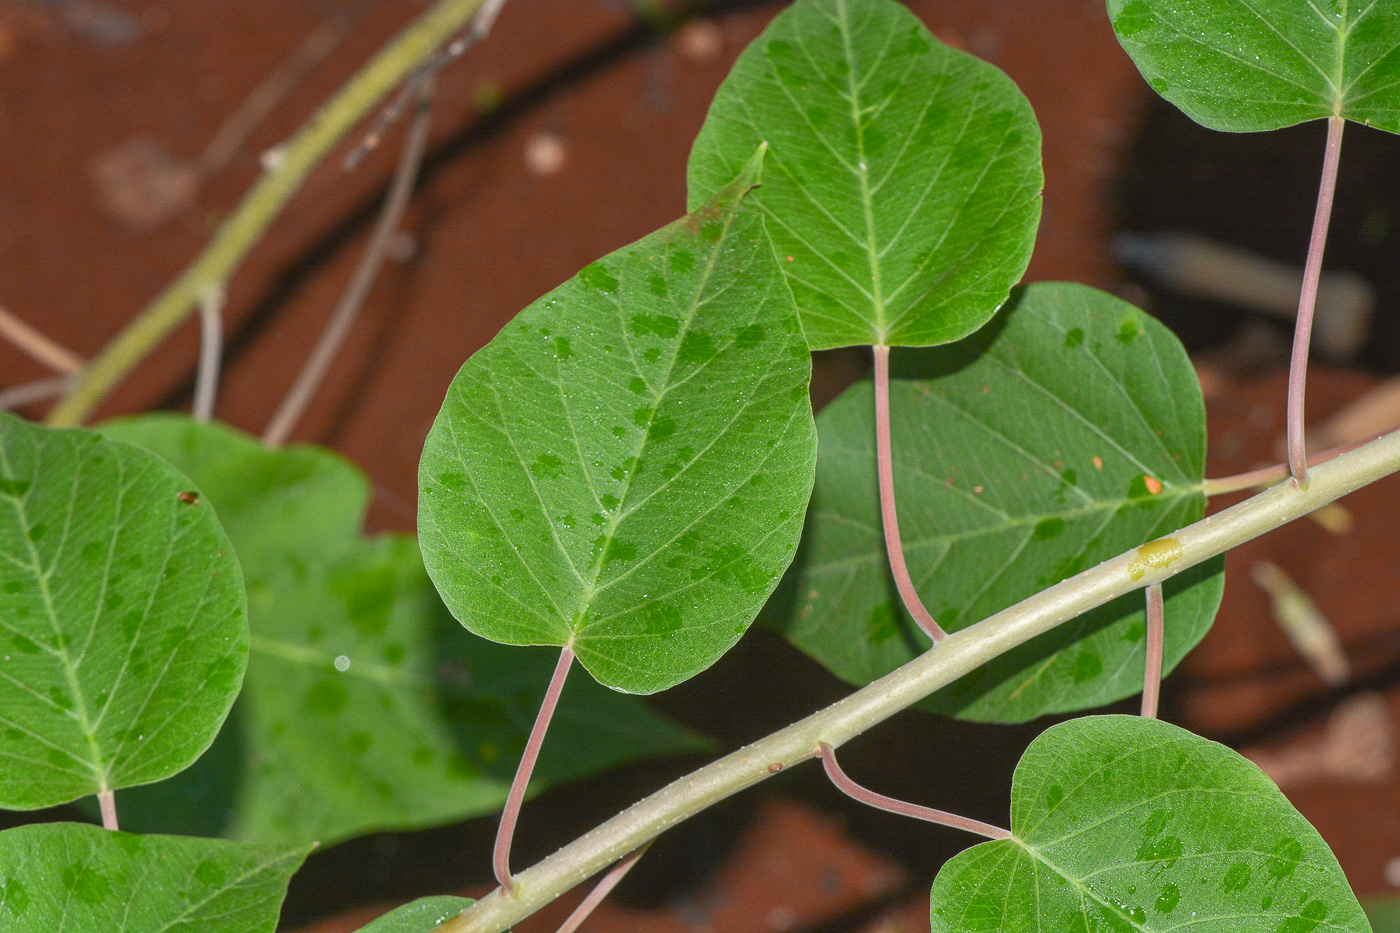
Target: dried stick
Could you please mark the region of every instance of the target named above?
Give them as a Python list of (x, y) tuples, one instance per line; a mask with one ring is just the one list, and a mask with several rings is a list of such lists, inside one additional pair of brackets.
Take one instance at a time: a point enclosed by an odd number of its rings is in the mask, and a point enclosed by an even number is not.
[(466, 25), (482, 6), (484, 0), (439, 0), (397, 36), (332, 97), (280, 151), (281, 155), (220, 227), (206, 250), (87, 365), (65, 399), (48, 414), (48, 423), (61, 426), (80, 424), (112, 389), (187, 316), (210, 288), (221, 288), (320, 160), (350, 132), (360, 120)]
[(906, 566), (899, 530), (895, 498), (890, 430), (889, 391), (889, 346), (875, 344), (874, 349), (874, 390), (876, 414), (877, 464), (883, 528), (888, 560), (897, 589), (906, 608), (928, 636), (936, 643), (946, 637), (946, 633), (923, 605)]
[(278, 447), (284, 444), (316, 392), (363, 306), (391, 244), (412, 194), (425, 151), (431, 117), (432, 82), (420, 86), (419, 109), (408, 135), (392, 182), (370, 240), (346, 290), (314, 349), (265, 430), (262, 441), (270, 447)]
[(81, 370), (85, 364), (81, 358), (14, 315), (0, 305), (0, 336), (42, 364), (59, 373), (72, 374)]
[(33, 381), (0, 391), (0, 411), (17, 409), (35, 402), (61, 395), (73, 381), (70, 376), (58, 376)]
[(222, 292), (212, 292), (200, 301), (201, 340), (192, 413), (193, 420), (206, 423), (212, 419), (216, 397), (221, 363), (223, 339), (222, 313), (224, 298)]

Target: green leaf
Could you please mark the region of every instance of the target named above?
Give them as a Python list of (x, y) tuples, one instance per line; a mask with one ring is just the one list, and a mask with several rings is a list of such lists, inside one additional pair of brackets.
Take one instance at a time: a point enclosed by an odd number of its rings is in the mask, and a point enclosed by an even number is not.
[[(172, 781), (117, 795), (124, 827), (224, 835), (250, 842), (336, 841), (370, 831), (422, 827), (492, 812), (500, 806), (552, 664), (547, 652), (514, 652), (471, 637), (449, 617), (428, 580), (412, 537), (387, 535), (364, 539), (361, 529), (369, 492), (364, 478), (351, 464), (328, 450), (302, 445), (275, 451), (228, 427), (163, 414), (109, 424), (106, 433), (150, 448), (198, 477), (228, 531), (247, 573), (252, 652), (246, 688), (228, 728), (201, 762)], [(695, 749), (699, 741), (637, 703), (582, 681), (567, 692), (557, 715), (573, 727), (578, 747), (561, 743), (546, 748), (536, 786), (589, 774), (639, 756)]]
[(400, 907), (382, 916), (361, 929), (358, 933), (429, 933), (443, 922), (460, 913), (475, 902), (471, 899), (451, 896), (434, 896), (421, 898)]
[(813, 477), (815, 434), (808, 397), (810, 361), (791, 302), (761, 230), (762, 219), (740, 203), (758, 178), (761, 150), (708, 206), (593, 264), (518, 316), (459, 372), (426, 442), (420, 469), (420, 533), (428, 571), (456, 617), (472, 632), (506, 644), (572, 645), (580, 661), (601, 683), (624, 692), (651, 693), (681, 682), (716, 661), (744, 632), (792, 559)]
[(1014, 773), (1011, 816), (1014, 838), (977, 845), (944, 864), (932, 888), (932, 933), (1035, 933), (1051, 930), (1073, 933), (1190, 930), (1194, 933), (1370, 933), (1367, 921), (1338, 863), (1324, 841), (1257, 767), (1230, 749), (1163, 722), (1134, 716), (1084, 717), (1052, 727), (1032, 743)]
[(1394, 133), (1400, 132), (1400, 9), (1390, 0), (1108, 0), (1108, 12), (1121, 43), (1155, 90), (1201, 124), (1216, 130), (1246, 132), (1276, 129), (1311, 120), (1337, 115)]
[(187, 767), (209, 746), (238, 694), (247, 661), (248, 634), (241, 573), (233, 552), (211, 509), (190, 480), (148, 452), (80, 430), (51, 430), (0, 412), (0, 736), (0, 808), (37, 809), (103, 791), (163, 779)]
[(1400, 933), (1400, 898), (1375, 898), (1363, 902), (1362, 905), (1372, 926), (1373, 933)]
[[(1079, 285), (1036, 284), (1016, 292), (1004, 313), (980, 333), (956, 345), (893, 357), (896, 374), (929, 376), (923, 381), (896, 379), (890, 385), (895, 488), (907, 565), (925, 604), (946, 630), (959, 630), (1088, 567), (1201, 518), (1205, 500), (1200, 490), (1205, 452), (1204, 407), (1195, 373), (1180, 343), (1158, 322), (1110, 295)], [(906, 615), (889, 574), (879, 510), (871, 386), (855, 385), (822, 412), (817, 485), (802, 548), (787, 583), (765, 613), (793, 642), (846, 680), (861, 685), (882, 676), (928, 648), (929, 642)], [(1015, 721), (1109, 703), (1141, 691), (1145, 650), (1143, 596), (1139, 593), (1123, 597), (1008, 652), (925, 701), (925, 707), (977, 721)], [(1209, 628), (1223, 590), (1221, 563), (1212, 561), (1167, 582), (1165, 670), (1170, 670)]]
[(907, 9), (892, 0), (799, 0), (779, 15), (741, 57), (718, 93), (692, 151), (689, 167), (690, 205), (699, 205), (730, 178), (763, 140), (771, 146), (763, 186), (751, 198), (764, 213), (812, 350), (864, 344), (935, 345), (962, 338), (986, 322), (1024, 272), (1030, 257), (1041, 210), (1040, 132), (1029, 104), (1010, 79), (995, 67), (940, 43)]
[(23, 826), (0, 833), (0, 929), (19, 933), (274, 933), (289, 879), (306, 857), (310, 848), (255, 847), (213, 840), (117, 833), (86, 825), (53, 823)]

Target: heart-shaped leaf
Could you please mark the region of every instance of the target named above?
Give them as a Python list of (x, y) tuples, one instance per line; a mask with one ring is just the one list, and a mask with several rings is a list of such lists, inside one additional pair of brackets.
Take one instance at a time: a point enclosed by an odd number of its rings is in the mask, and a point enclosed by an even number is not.
[(427, 569), (455, 616), (476, 634), (509, 644), (572, 645), (579, 660), (600, 682), (625, 692), (650, 693), (677, 684), (715, 662), (744, 632), (792, 559), (813, 480), (815, 433), (808, 396), (810, 361), (789, 296), (755, 213), (741, 203), (758, 179), (762, 150), (713, 201), (685, 218), (583, 269), (575, 278), (525, 310), (458, 373), (426, 442), (420, 470), (420, 532)]
[(15, 933), (259, 933), (274, 933), (289, 879), (310, 852), (308, 848), (255, 847), (214, 840), (118, 833), (80, 824), (49, 823), (24, 826), (0, 832), (0, 928)]
[[(104, 432), (150, 448), (197, 477), (225, 525), (247, 573), (252, 646), (246, 690), (226, 731), (200, 763), (172, 780), (117, 795), (124, 827), (227, 836), (247, 842), (335, 841), (374, 830), (427, 826), (491, 812), (500, 806), (552, 664), (546, 653), (512, 651), (472, 637), (449, 617), (428, 580), (413, 538), (390, 535), (364, 539), (361, 528), (369, 492), (364, 478), (349, 462), (324, 449), (301, 445), (275, 451), (223, 425), (197, 424), (179, 416), (159, 415), (108, 424)], [(582, 776), (639, 756), (695, 749), (700, 742), (633, 701), (582, 680), (567, 691), (558, 715), (573, 728), (577, 744), (550, 746), (542, 760), (537, 786)]]
[[(893, 356), (896, 375), (921, 374), (926, 380), (895, 379), (890, 386), (895, 485), (906, 562), (923, 601), (945, 629), (954, 632), (1109, 557), (1158, 538), (1201, 517), (1205, 501), (1200, 489), (1205, 453), (1204, 406), (1193, 368), (1179, 342), (1158, 322), (1110, 295), (1079, 285), (1036, 284), (1016, 292), (1006, 311), (982, 332), (953, 346)], [(818, 481), (803, 545), (787, 582), (765, 614), (797, 645), (847, 681), (863, 685), (927, 650), (928, 641), (904, 612), (888, 570), (878, 499), (871, 386), (855, 385), (821, 413)], [(924, 701), (926, 707), (975, 720), (1015, 721), (1112, 702), (1142, 690), (1145, 641), (1143, 597), (1132, 593), (1007, 653)], [(1223, 589), (1220, 562), (1211, 562), (1167, 582), (1166, 671), (1208, 631)]]
[(1390, 0), (1108, 0), (1108, 12), (1121, 43), (1155, 90), (1201, 124), (1214, 129), (1241, 132), (1269, 130), (1336, 115), (1392, 132), (1400, 132), (1400, 7)]
[(1338, 863), (1324, 841), (1258, 767), (1230, 749), (1163, 722), (1132, 716), (1083, 717), (1050, 728), (1032, 743), (1016, 769), (1012, 792), (1011, 839), (977, 845), (944, 864), (932, 888), (932, 933), (1038, 933), (1051, 930), (1073, 933), (1191, 930), (1195, 933), (1369, 933), (1370, 927)]
[(248, 634), (242, 577), (231, 547), (212, 510), (189, 479), (149, 452), (81, 430), (51, 430), (0, 412), (0, 737), (0, 807), (33, 810), (108, 790), (159, 780), (183, 770), (209, 746), (238, 694), (247, 661)]
[(942, 44), (908, 10), (893, 0), (799, 0), (779, 15), (741, 57), (718, 93), (692, 151), (689, 167), (690, 204), (697, 207), (728, 182), (761, 141), (771, 146), (763, 186), (751, 199), (762, 211), (798, 306), (808, 342), (813, 349), (865, 344), (934, 345), (960, 339), (987, 322), (1029, 262), (1041, 208), (1040, 132), (1031, 108), (1012, 81), (995, 67)]
[(380, 917), (361, 929), (358, 933), (429, 933), (446, 920), (460, 913), (475, 902), (470, 899), (451, 896), (434, 896), (419, 899), (404, 905)]

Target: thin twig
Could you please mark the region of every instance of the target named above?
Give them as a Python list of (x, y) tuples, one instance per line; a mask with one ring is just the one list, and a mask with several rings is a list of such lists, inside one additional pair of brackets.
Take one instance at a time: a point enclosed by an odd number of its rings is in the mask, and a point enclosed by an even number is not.
[(1288, 458), (1291, 474), (1298, 485), (1306, 484), (1308, 469), (1304, 428), (1305, 388), (1311, 334), (1318, 289), (1339, 169), (1341, 148), (1345, 121), (1340, 115), (1329, 118), (1324, 164), (1300, 299), (1290, 366), (1287, 411), (1287, 436)]
[(561, 651), (560, 657), (543, 698), (536, 720), (530, 733), (507, 798), (498, 829), (493, 852), (493, 866), (498, 883), (507, 893), (515, 890), (509, 867), (509, 859), (512, 840), (530, 778), (574, 657), (573, 649), (566, 645)]
[(21, 408), (32, 403), (61, 395), (71, 384), (73, 380), (71, 376), (56, 376), (33, 381), (6, 389), (0, 391), (0, 411), (13, 410)]
[(223, 339), (222, 311), (224, 304), (224, 295), (220, 290), (205, 296), (200, 302), (201, 340), (192, 413), (193, 420), (206, 423), (212, 419), (217, 393), (221, 362)]
[(1316, 467), (1305, 490), (1287, 482), (1170, 534), (1167, 560), (1161, 547), (1153, 548), (1150, 561), (1135, 548), (1069, 578), (975, 624), (951, 634), (938, 646), (832, 705), (674, 781), (516, 876), (518, 895), (495, 891), (439, 927), (434, 933), (500, 933), (657, 836), (712, 805), (815, 756), (820, 741), (836, 747), (999, 656), (1111, 600), (1166, 579), (1301, 517), (1400, 468), (1400, 431)]
[(70, 374), (80, 371), (85, 365), (81, 358), (11, 313), (0, 305), (0, 336), (42, 364), (59, 373)]
[[(1291, 472), (1287, 463), (1272, 466), (1216, 479), (1205, 479), (1200, 489), (1208, 497), (1267, 487), (1287, 479)], [(1400, 428), (1398, 427), (1328, 449), (1309, 458), (1308, 463), (1310, 468), (1385, 436)]]
[(481, 7), (485, 0), (439, 0), (378, 53), (315, 114), (280, 151), (281, 155), (220, 227), (209, 246), (86, 367), (66, 398), (49, 413), (48, 423), (61, 426), (80, 424), (112, 389), (189, 315), (201, 297), (210, 289), (224, 286), (249, 250), (259, 240), (319, 161), (349, 133), (362, 118), (465, 26)]
[(1161, 685), (1164, 647), (1164, 604), (1161, 584), (1152, 584), (1145, 589), (1146, 615), (1146, 658), (1141, 710), (1141, 717), (1157, 719)]
[(289, 59), (259, 83), (221, 127), (205, 147), (197, 161), (200, 174), (207, 177), (216, 173), (231, 161), (255, 130), (305, 77), (330, 54), (349, 32), (362, 13), (342, 10), (333, 14), (307, 37)]
[(898, 800), (867, 789), (854, 781), (841, 769), (831, 746), (822, 741), (819, 745), (820, 756), (827, 776), (837, 788), (851, 798), (875, 808), (889, 812), (981, 835), (991, 839), (1009, 839), (1013, 835), (1008, 830), (971, 818)]
[(367, 155), (381, 143), (390, 126), (395, 123), (412, 100), (420, 96), (423, 85), (430, 83), (441, 69), (488, 36), (506, 0), (485, 0), (478, 12), (462, 35), (448, 44), (445, 49), (426, 62), (406, 80), (400, 91), (383, 109), (359, 144), (347, 154), (341, 166), (346, 173), (355, 170)]
[(395, 173), (370, 240), (346, 290), (313, 351), (265, 430), (262, 441), (269, 446), (278, 447), (285, 443), (325, 376), (363, 306), (392, 243), (412, 194), (425, 151), (431, 119), (432, 82), (420, 86), (419, 109), (408, 135)]
[(874, 350), (874, 391), (876, 414), (877, 468), (884, 536), (889, 564), (898, 591), (907, 610), (929, 637), (936, 643), (946, 637), (946, 633), (924, 606), (907, 569), (899, 530), (895, 498), (890, 430), (889, 389), (889, 346), (875, 345)]
[(598, 884), (585, 898), (562, 924), (557, 933), (574, 933), (620, 882), (651, 846), (649, 841), (613, 866)]
[(108, 790), (97, 793), (103, 826), (106, 830), (115, 831), (119, 830), (115, 800), (114, 791)]

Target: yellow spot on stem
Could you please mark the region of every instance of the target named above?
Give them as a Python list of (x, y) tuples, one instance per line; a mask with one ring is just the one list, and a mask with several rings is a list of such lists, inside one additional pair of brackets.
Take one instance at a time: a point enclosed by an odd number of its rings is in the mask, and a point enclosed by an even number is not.
[(1140, 547), (1136, 556), (1129, 567), (1130, 576), (1135, 581), (1143, 578), (1150, 569), (1165, 569), (1182, 556), (1183, 549), (1178, 539), (1170, 537), (1151, 542)]

